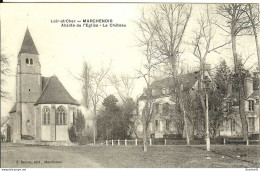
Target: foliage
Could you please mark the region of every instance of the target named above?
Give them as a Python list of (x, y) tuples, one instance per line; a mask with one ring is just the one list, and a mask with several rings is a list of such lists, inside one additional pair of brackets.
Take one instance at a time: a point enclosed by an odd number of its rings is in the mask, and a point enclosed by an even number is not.
[(75, 119), (76, 132), (80, 134), (78, 135), (82, 135), (83, 131), (85, 128), (86, 121), (84, 116), (81, 111), (82, 110), (78, 110), (77, 113), (77, 115)]
[(136, 108), (136, 105), (132, 98), (127, 98), (129, 99), (126, 99), (120, 107), (122, 112), (123, 120), (123, 122), (127, 130), (126, 129), (127, 133), (127, 137), (129, 137), (133, 134), (131, 133), (135, 133), (134, 120), (133, 120)]
[(132, 99), (128, 99), (122, 106), (118, 106), (117, 103), (118, 102), (117, 98), (113, 95), (109, 95), (104, 99), (103, 103), (104, 109), (100, 111), (98, 116), (97, 118), (98, 128), (97, 126), (98, 132), (98, 138), (101, 139), (124, 139), (129, 137), (129, 133), (130, 129), (133, 124), (131, 119), (132, 119), (134, 107), (135, 105)]
[(77, 137), (76, 130), (74, 125), (73, 125), (68, 129), (69, 137), (70, 141), (73, 142), (77, 142)]
[(223, 121), (226, 117), (227, 111), (227, 105), (222, 102), (225, 102), (224, 98), (229, 94), (231, 90), (227, 90), (229, 86), (232, 86), (231, 77), (231, 71), (227, 65), (225, 61), (221, 61), (218, 66), (213, 80), (214, 80), (214, 84), (216, 85), (216, 89), (213, 89), (209, 91), (209, 113), (210, 125), (212, 136), (216, 137), (218, 132), (217, 132)]
[(9, 76), (10, 71), (9, 67), (10, 63), (9, 64), (9, 59), (5, 54), (1, 53), (0, 59), (1, 67), (0, 66), (1, 70), (1, 95), (1, 99), (6, 100), (12, 99), (11, 98), (9, 92), (7, 92), (4, 88), (5, 84), (6, 86), (7, 81), (6, 81), (8, 76)]
[(82, 110), (78, 110), (76, 115), (74, 124), (68, 129), (69, 134), (69, 138), (71, 142), (80, 142), (82, 138), (83, 134), (84, 129), (85, 131), (85, 126), (86, 122), (84, 116), (81, 111)]
[(97, 123), (96, 125), (97, 119), (97, 114), (98, 110), (97, 108), (99, 104), (103, 98), (106, 94), (104, 90), (105, 84), (105, 80), (109, 72), (111, 63), (110, 63), (108, 67), (104, 67), (103, 64), (100, 69), (96, 70), (95, 71), (87, 61), (84, 61), (83, 66), (82, 74), (79, 79), (82, 83), (83, 85), (82, 89), (84, 101), (84, 104), (86, 108), (92, 108), (94, 114), (93, 121), (93, 132), (94, 136), (93, 137), (94, 147), (96, 143), (97, 131)]

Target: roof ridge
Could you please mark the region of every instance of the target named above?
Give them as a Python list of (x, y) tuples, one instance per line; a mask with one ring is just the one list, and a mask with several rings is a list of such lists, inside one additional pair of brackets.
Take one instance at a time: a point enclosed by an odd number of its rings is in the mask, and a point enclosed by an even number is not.
[(42, 94), (44, 92), (49, 83), (50, 77), (47, 77), (48, 79), (42, 91)]
[(79, 105), (79, 104), (70, 94), (65, 87), (60, 81), (57, 76), (51, 76), (48, 80), (48, 82), (43, 91), (43, 92), (36, 102), (35, 105), (40, 104), (70, 104)]

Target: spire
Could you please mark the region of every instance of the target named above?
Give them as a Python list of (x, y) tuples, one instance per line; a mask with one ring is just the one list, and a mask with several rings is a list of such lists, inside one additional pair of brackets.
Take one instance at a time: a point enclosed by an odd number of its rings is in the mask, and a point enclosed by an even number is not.
[(28, 28), (28, 26), (24, 37), (24, 39), (19, 53), (21, 53), (34, 54), (39, 55), (35, 45), (32, 38)]

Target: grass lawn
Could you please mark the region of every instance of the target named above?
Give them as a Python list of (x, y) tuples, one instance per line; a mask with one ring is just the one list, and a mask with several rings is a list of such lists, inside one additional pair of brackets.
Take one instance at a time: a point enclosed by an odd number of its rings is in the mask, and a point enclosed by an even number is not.
[[(135, 168), (151, 168), (192, 167), (198, 168), (199, 167), (243, 167), (259, 167), (259, 146), (244, 146), (228, 145), (224, 146), (220, 145), (211, 145), (212, 151), (208, 152), (205, 150), (205, 146), (149, 146), (147, 154), (142, 151), (142, 146), (100, 146), (96, 147), (88, 146), (76, 146), (72, 147), (56, 146), (13, 146), (3, 145), (1, 151), (2, 157), (1, 161), (2, 167), (109, 167), (122, 168), (126, 167)], [(16, 163), (17, 160), (40, 161), (42, 164), (32, 164)], [(52, 160), (61, 161), (61, 163), (44, 163), (44, 160)], [(13, 149), (13, 153), (9, 151)]]

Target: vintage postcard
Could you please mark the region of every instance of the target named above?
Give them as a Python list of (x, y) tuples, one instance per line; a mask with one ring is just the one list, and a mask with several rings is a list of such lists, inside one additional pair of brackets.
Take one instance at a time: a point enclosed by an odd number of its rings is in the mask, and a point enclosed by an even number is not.
[(220, 4), (163, 2), (139, 3), (105, 3), (0, 3), (1, 29), (1, 168), (250, 168), (255, 171), (260, 166), (259, 129), (260, 114), (259, 100), (260, 56), (259, 33), (259, 4), (249, 3), (232, 3)]

